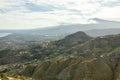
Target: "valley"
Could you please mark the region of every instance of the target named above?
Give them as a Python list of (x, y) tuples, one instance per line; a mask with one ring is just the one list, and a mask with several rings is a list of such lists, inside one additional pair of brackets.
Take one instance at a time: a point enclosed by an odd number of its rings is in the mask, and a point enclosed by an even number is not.
[(0, 80), (120, 80), (120, 0), (0, 0)]
[[(22, 45), (22, 47), (20, 42), (19, 44), (21, 45), (16, 44), (14, 45), (16, 46), (2, 48), (2, 46), (1, 45), (0, 54), (0, 71), (1, 79), (4, 80), (12, 80), (8, 78), (13, 78), (13, 80), (17, 80), (15, 76), (19, 76), (20, 80), (119, 80), (120, 70), (119, 71), (120, 61), (120, 34), (113, 35), (109, 35), (97, 37), (92, 37), (81, 31), (77, 32), (69, 35), (63, 38), (56, 40), (48, 41), (35, 44), (25, 44), (28, 46)], [(3, 40), (9, 40), (13, 41), (18, 38), (11, 38), (7, 36), (7, 38), (4, 37)], [(24, 36), (23, 39), (25, 39)], [(12, 74), (14, 75), (9, 75)]]

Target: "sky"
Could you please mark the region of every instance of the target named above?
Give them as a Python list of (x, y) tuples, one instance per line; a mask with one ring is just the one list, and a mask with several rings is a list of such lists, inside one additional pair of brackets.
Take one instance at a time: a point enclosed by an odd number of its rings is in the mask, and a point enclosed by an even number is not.
[(63, 24), (88, 24), (95, 23), (95, 21), (88, 19), (94, 18), (98, 18), (115, 21), (120, 21), (120, 0), (0, 0), (0, 29), (26, 29), (39, 28), (43, 28), (47, 27), (56, 26)]

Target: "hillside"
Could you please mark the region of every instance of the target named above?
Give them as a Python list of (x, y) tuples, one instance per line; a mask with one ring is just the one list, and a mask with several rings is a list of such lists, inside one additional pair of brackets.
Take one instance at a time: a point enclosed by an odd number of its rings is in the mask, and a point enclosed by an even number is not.
[[(86, 33), (80, 31), (73, 34), (67, 36), (60, 40), (50, 42), (41, 44), (40, 45), (35, 44), (30, 46), (18, 48), (19, 49), (1, 49), (0, 54), (0, 74), (6, 73), (8, 74), (10, 73), (30, 77), (36, 80), (118, 80), (120, 79), (119, 74), (120, 76), (120, 68), (119, 70), (120, 62), (120, 38), (120, 34), (115, 35), (111, 35), (93, 38), (87, 35)], [(13, 78), (15, 77), (13, 76), (12, 76)]]
[(103, 36), (108, 35), (114, 35), (112, 34), (116, 35), (114, 34), (120, 34), (120, 29), (118, 28), (112, 28), (108, 29), (99, 29), (87, 30), (84, 32), (93, 37)]
[[(60, 56), (54, 59), (40, 62), (37, 66), (31, 65), (29, 65), (20, 73), (26, 76), (30, 76), (31, 78), (31, 75), (34, 79), (39, 80), (39, 79), (44, 80), (44, 79), (47, 80), (118, 80), (120, 79), (119, 76), (120, 73), (119, 66), (120, 57), (118, 55), (120, 54), (116, 51), (115, 51), (111, 53), (111, 55), (103, 57), (104, 58), (89, 58), (70, 56), (72, 57), (65, 57), (61, 56), (60, 58)], [(119, 52), (120, 50), (120, 49), (118, 50)]]
[(78, 32), (77, 32), (73, 34), (67, 36), (63, 39), (56, 41), (55, 45), (60, 46), (70, 47), (74, 45), (83, 43), (93, 38), (89, 36), (85, 33), (81, 31), (80, 31)]
[(77, 45), (72, 47), (70, 51), (73, 52), (80, 53), (78, 54), (83, 53), (83, 55), (90, 53), (88, 54), (93, 55), (95, 54), (95, 56), (98, 55), (98, 56), (103, 55), (105, 55), (105, 53), (108, 53), (117, 48), (120, 46), (120, 41), (119, 43), (120, 39), (120, 35), (110, 35), (108, 36), (98, 37), (87, 42), (81, 45), (82, 44), (77, 44)]
[[(70, 51), (66, 50), (68, 51), (68, 55), (67, 56), (61, 55), (63, 56), (58, 55), (60, 56), (53, 58), (50, 60), (40, 62), (37, 66), (32, 67), (32, 65), (26, 67), (22, 72), (22, 74), (27, 76), (31, 76), (37, 80), (38, 79), (45, 80), (43, 79), (50, 80), (119, 80), (119, 65), (120, 58), (119, 54), (120, 50), (120, 42), (119, 44), (120, 39), (120, 35), (109, 35), (111, 36), (98, 37), (94, 39), (91, 39), (86, 42), (85, 42), (82, 44), (73, 45), (71, 49), (69, 49)], [(31, 69), (31, 67), (33, 71), (31, 72), (29, 72)]]

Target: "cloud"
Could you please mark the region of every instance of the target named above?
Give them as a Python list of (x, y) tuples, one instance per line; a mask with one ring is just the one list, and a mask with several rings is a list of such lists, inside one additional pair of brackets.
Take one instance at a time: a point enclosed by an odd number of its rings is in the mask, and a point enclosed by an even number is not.
[(111, 7), (113, 8), (106, 7), (101, 10), (100, 10), (98, 14), (96, 14), (96, 18), (97, 17), (110, 20), (114, 20), (118, 18), (120, 18), (120, 10), (119, 12), (120, 6), (116, 6), (118, 7)]
[(13, 7), (14, 9), (14, 6), (20, 6), (24, 4), (25, 0), (18, 0), (20, 1), (12, 0), (0, 0), (0, 9), (4, 9)]
[(0, 23), (1, 29), (12, 28), (16, 29), (25, 28), (27, 29), (28, 28), (46, 27), (59, 25), (60, 24), (84, 24), (95, 23), (92, 21), (88, 22), (88, 19), (91, 18), (97, 17), (99, 18), (111, 20), (115, 20), (120, 21), (120, 10), (119, 12), (120, 6), (120, 1), (118, 0), (18, 0), (20, 1), (12, 0), (1, 0), (0, 3)]
[(39, 5), (32, 3), (27, 2), (25, 5), (25, 6), (28, 10), (38, 12), (36, 11), (40, 12), (53, 11), (53, 10), (55, 7), (51, 5)]

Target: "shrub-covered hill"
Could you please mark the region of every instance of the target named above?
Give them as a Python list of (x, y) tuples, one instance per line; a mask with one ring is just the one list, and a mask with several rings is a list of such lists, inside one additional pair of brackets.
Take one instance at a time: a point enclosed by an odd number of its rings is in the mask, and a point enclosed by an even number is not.
[(101, 58), (102, 57), (96, 58), (86, 58), (78, 56), (59, 56), (50, 60), (43, 61), (41, 62), (37, 65), (36, 66), (31, 64), (26, 67), (26, 68), (22, 70), (21, 74), (25, 76), (33, 77), (36, 80), (119, 80), (120, 78), (120, 60), (120, 48), (115, 50), (112, 52), (108, 54), (110, 55), (105, 56)]
[(68, 36), (63, 39), (57, 41), (53, 41), (49, 43), (45, 42), (47, 43), (40, 44), (36, 45), (38, 44), (33, 45), (25, 46), (17, 48), (16, 47), (11, 49), (12, 48), (6, 49), (8, 48), (2, 49), (0, 51), (0, 65), (9, 64), (18, 62), (31, 61), (37, 59), (43, 59), (47, 57), (49, 58), (54, 57), (62, 53), (64, 53), (64, 51), (74, 45), (83, 43), (91, 39), (91, 37), (87, 35), (83, 32), (79, 32), (72, 34)]
[[(57, 41), (53, 41), (49, 43), (45, 43), (40, 45), (33, 45), (28, 47), (24, 47), (20, 49), (14, 50), (1, 50), (0, 55), (3, 57), (0, 57), (0, 62), (2, 62), (2, 65), (8, 64), (9, 64), (7, 67), (8, 72), (6, 71), (4, 72), (11, 73), (16, 73), (22, 75), (31, 77), (35, 79), (36, 80), (119, 80), (120, 78), (120, 53), (120, 35), (112, 35), (94, 38), (91, 37), (87, 35), (83, 32), (78, 32), (68, 36), (63, 39)], [(17, 64), (17, 65), (20, 63), (19, 67), (17, 69), (16, 66), (11, 68), (9, 65), (13, 65)], [(6, 60), (10, 63), (5, 63), (7, 62), (4, 60)], [(14, 57), (15, 58), (10, 58), (10, 57)], [(2, 54), (5, 53), (7, 54)], [(19, 57), (21, 58), (16, 58)]]
[(78, 44), (74, 46), (70, 49), (69, 48), (68, 53), (75, 53), (80, 54), (86, 56), (97, 56), (95, 57), (99, 56), (103, 56), (106, 55), (110, 52), (111, 52), (115, 49), (119, 47), (120, 47), (120, 34), (116, 35), (112, 35), (100, 37), (95, 38), (90, 40), (85, 43), (81, 44)]
[(85, 42), (93, 38), (89, 36), (85, 33), (81, 31), (80, 31), (78, 32), (77, 32), (73, 34), (66, 36), (65, 38), (54, 42), (55, 45), (60, 46), (70, 47), (76, 45), (76, 44), (80, 44)]
[[(64, 42), (59, 45), (57, 49), (58, 49), (62, 46), (61, 45), (65, 47), (66, 48), (60, 49), (64, 51), (64, 54), (60, 54), (56, 56), (55, 56), (49, 60), (42, 61), (37, 65), (36, 66), (32, 65), (28, 65), (21, 73), (21, 74), (35, 78), (37, 80), (41, 79), (42, 80), (119, 80), (120, 78), (120, 57), (120, 35), (110, 35), (108, 36), (93, 38), (82, 43), (78, 43), (69, 47), (64, 46)], [(54, 43), (55, 46), (54, 49), (57, 47)], [(53, 49), (52, 47), (51, 50)]]

